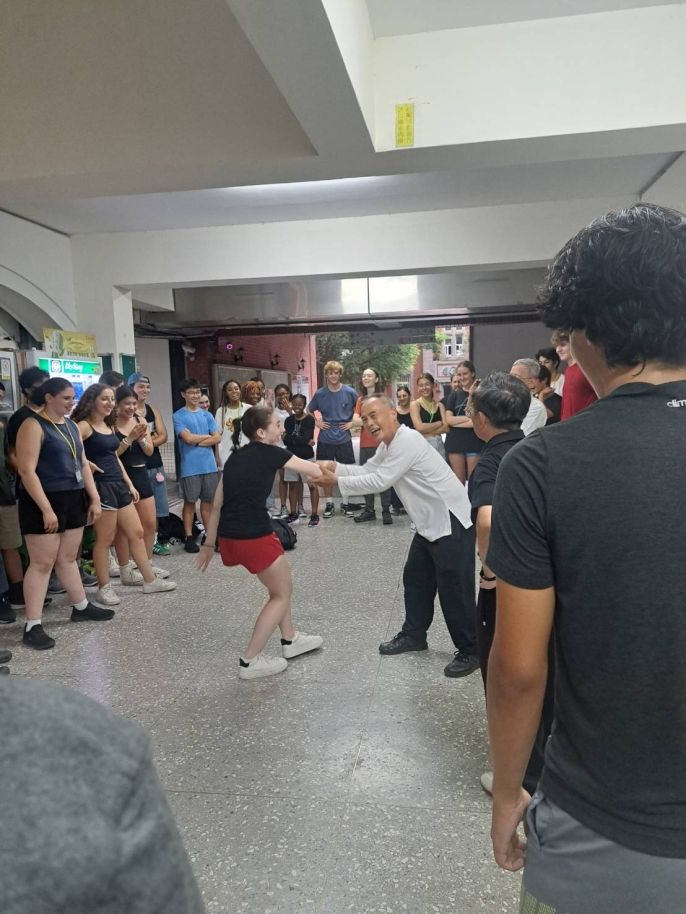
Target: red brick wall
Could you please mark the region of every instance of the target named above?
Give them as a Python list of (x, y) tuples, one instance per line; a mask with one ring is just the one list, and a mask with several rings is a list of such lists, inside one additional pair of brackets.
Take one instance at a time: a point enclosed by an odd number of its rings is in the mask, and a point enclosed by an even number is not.
[[(233, 335), (228, 331), (219, 334), (217, 338), (193, 341), (196, 352), (193, 357), (186, 359), (187, 375), (198, 379), (202, 385), (209, 385), (211, 381), (213, 363), (235, 364), (235, 355), (239, 347), (243, 347), (243, 358), (239, 366), (259, 369), (270, 369), (272, 360), (278, 353), (279, 359), (278, 370), (290, 372), (294, 380), (296, 375), (303, 374), (309, 378), (310, 395), (317, 387), (316, 368), (316, 337), (312, 334), (282, 334), (247, 336)], [(229, 341), (233, 344), (233, 351), (227, 351), (224, 344)], [(306, 363), (301, 373), (299, 363), (302, 358)]]

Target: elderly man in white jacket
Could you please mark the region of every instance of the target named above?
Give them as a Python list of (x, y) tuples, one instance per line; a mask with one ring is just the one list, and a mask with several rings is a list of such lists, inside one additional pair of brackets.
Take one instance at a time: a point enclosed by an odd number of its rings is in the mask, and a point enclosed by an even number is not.
[(427, 649), (426, 635), (433, 619), (435, 598), (437, 591), (446, 624), (456, 649), (454, 658), (444, 671), (447, 677), (462, 677), (478, 668), (475, 628), (475, 537), (468, 494), (448, 465), (418, 432), (399, 424), (394, 406), (386, 396), (374, 394), (362, 401), (361, 420), (368, 431), (379, 443), (375, 455), (362, 466), (342, 464), (326, 461), (320, 464), (331, 484), (337, 483), (343, 497), (383, 492), (393, 485), (416, 529), (404, 570), (405, 621), (400, 632), (389, 641), (380, 645), (380, 653), (388, 655)]

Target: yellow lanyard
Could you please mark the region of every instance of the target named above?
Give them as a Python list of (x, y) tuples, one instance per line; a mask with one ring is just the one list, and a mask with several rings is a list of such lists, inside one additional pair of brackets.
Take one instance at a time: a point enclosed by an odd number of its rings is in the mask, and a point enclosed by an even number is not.
[(71, 451), (75, 464), (77, 464), (77, 448), (66, 420), (65, 421), (65, 426), (67, 431), (67, 435), (64, 434), (56, 423), (48, 416), (44, 413), (45, 417), (55, 429), (60, 436), (65, 442)]
[(430, 418), (428, 423), (433, 423), (436, 415), (438, 412), (438, 406), (432, 399), (431, 406), (434, 407), (432, 410), (427, 408), (426, 404), (427, 402), (424, 397), (420, 397), (420, 402), (424, 408), (425, 412), (429, 414)]

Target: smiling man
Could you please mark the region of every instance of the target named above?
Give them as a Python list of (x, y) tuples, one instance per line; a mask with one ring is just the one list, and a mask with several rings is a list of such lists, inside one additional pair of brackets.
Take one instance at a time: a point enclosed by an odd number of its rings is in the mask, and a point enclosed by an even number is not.
[(467, 493), (446, 462), (417, 431), (399, 424), (395, 408), (389, 399), (378, 393), (364, 398), (361, 409), (361, 418), (365, 428), (378, 444), (376, 452), (363, 466), (338, 464), (328, 461), (321, 463), (326, 475), (319, 483), (337, 484), (343, 496), (380, 493), (393, 486), (416, 527), (403, 575), (406, 617), (401, 631), (390, 640), (380, 645), (380, 653), (388, 655), (427, 649), (427, 631), (433, 620), (435, 596), (437, 592), (448, 629), (456, 649), (454, 658), (444, 671), (448, 677), (463, 677), (478, 668), (475, 627), (475, 537)]

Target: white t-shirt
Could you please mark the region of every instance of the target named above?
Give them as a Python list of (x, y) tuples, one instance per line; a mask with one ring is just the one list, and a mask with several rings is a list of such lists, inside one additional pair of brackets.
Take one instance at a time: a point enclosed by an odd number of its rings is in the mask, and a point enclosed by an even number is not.
[[(274, 406), (274, 411), (278, 417), (280, 421), (282, 430), (283, 431), (285, 427), (285, 421), (292, 413), (287, 410), (280, 409), (278, 406)], [(285, 447), (283, 440), (279, 442), (278, 446)]]
[[(234, 447), (233, 440), (234, 420), (242, 417), (248, 408), (247, 404), (241, 402), (238, 407), (219, 407), (215, 414), (216, 421), (222, 436), (219, 446), (219, 461), (222, 467), (233, 451)], [(239, 446), (241, 447), (249, 442), (245, 435), (241, 433)]]

